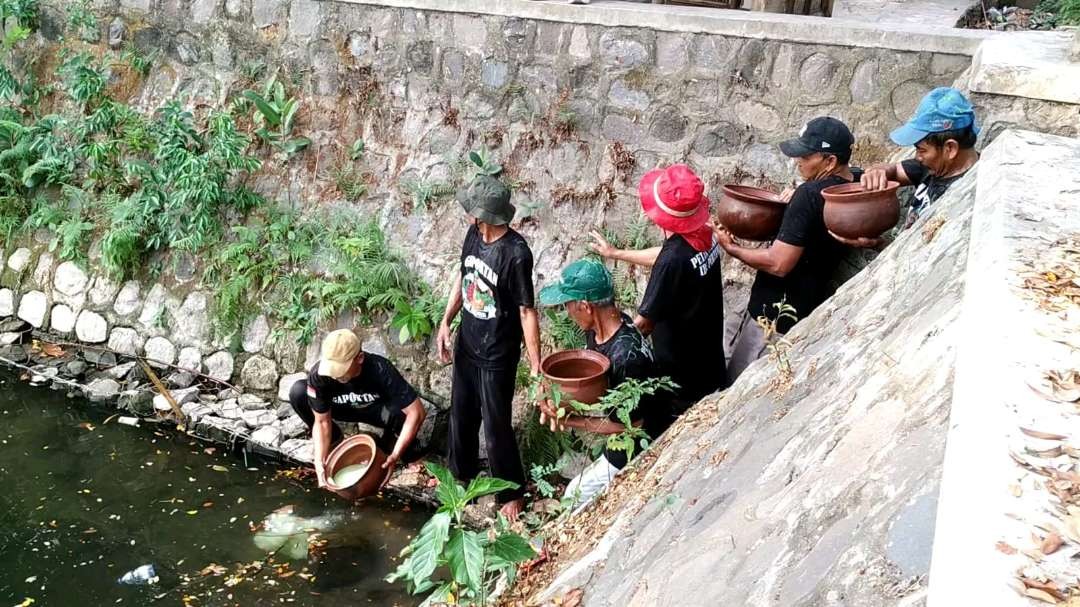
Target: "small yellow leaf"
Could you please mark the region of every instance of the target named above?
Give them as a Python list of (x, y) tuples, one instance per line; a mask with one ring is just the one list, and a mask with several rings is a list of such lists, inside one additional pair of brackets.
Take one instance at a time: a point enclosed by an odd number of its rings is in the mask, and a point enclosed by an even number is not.
[(187, 513), (185, 514), (192, 515), (196, 515), (198, 512), (198, 510), (189, 510), (185, 512)]
[(214, 471), (221, 472), (227, 472), (228, 468), (224, 466), (220, 465), (215, 465), (211, 466)]

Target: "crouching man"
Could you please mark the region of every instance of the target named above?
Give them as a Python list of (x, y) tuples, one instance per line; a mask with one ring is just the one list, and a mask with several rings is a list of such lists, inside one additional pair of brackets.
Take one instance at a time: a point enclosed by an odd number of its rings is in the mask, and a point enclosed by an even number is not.
[(312, 432), (314, 462), (319, 488), (327, 487), (325, 462), (332, 446), (344, 439), (342, 431), (333, 421), (358, 422), (382, 428), (384, 433), (375, 442), (388, 456), (382, 467), (390, 472), (398, 460), (412, 461), (420, 455), (413, 442), (426, 416), (426, 412), (415, 390), (386, 358), (362, 351), (359, 338), (350, 329), (332, 331), (322, 342), (320, 360), (309, 370), (307, 379), (297, 381), (290, 390), (290, 405)]
[[(615, 388), (628, 379), (646, 380), (658, 376), (652, 351), (630, 318), (618, 310), (614, 303), (614, 290), (610, 273), (600, 261), (586, 259), (574, 262), (563, 270), (560, 281), (541, 290), (540, 301), (544, 306), (564, 305), (570, 318), (586, 333), (587, 349), (601, 353), (609, 359), (608, 388)], [(621, 450), (606, 448), (603, 454), (568, 484), (565, 495), (580, 509), (594, 498), (628, 462), (628, 452)], [(675, 419), (671, 399), (660, 395), (644, 395), (630, 416), (631, 423), (645, 431), (651, 441), (659, 437)], [(620, 434), (627, 429), (612, 411), (607, 418), (584, 416), (569, 414), (558, 421), (558, 426), (604, 435)], [(557, 412), (548, 400), (542, 398), (538, 404), (545, 415), (558, 420)]]

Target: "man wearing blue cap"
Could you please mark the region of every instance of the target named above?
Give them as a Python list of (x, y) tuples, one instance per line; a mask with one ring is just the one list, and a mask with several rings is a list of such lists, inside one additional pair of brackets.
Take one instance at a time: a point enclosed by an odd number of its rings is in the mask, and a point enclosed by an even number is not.
[[(920, 103), (913, 118), (909, 122), (892, 132), (890, 138), (899, 146), (915, 146), (915, 158), (895, 164), (879, 165), (866, 170), (861, 180), (864, 187), (874, 190), (886, 189), (888, 181), (896, 181), (903, 185), (917, 185), (906, 226), (910, 226), (922, 211), (939, 198), (977, 162), (978, 155), (974, 148), (979, 130), (975, 123), (974, 111), (970, 103), (959, 90), (941, 86), (927, 94)], [(852, 244), (867, 245), (868, 243), (843, 241)]]

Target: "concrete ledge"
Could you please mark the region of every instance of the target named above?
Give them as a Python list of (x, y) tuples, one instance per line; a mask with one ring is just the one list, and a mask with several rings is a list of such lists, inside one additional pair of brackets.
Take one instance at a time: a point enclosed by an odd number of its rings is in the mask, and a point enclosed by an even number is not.
[(1072, 37), (1066, 33), (1055, 33), (1045, 32), (1038, 35), (1016, 34), (986, 40), (975, 54), (972, 67), (971, 90), (975, 92), (1022, 97), (1075, 104), (1080, 104), (1080, 63), (1070, 61), (1069, 53)]
[[(1038, 467), (1047, 466), (1066, 471), (1076, 465), (1069, 457), (1035, 456), (1035, 452), (1062, 445), (1077, 446), (1080, 435), (1080, 416), (1073, 405), (1049, 400), (1032, 388), (1049, 372), (1080, 368), (1080, 307), (1073, 305), (1051, 312), (1040, 306), (1040, 292), (1024, 287), (1025, 280), (1056, 268), (1057, 258), (1078, 258), (1060, 239), (1080, 236), (1080, 217), (1075, 212), (1076, 192), (1080, 190), (1080, 140), (1021, 131), (1006, 131), (988, 147), (979, 164), (964, 295), (961, 310), (953, 392), (930, 577), (928, 606), (985, 605), (1003, 606), (1035, 604), (1008, 587), (1018, 571), (1042, 570), (1048, 577), (1076, 584), (1075, 567), (1069, 557), (1078, 546), (1056, 511), (1061, 507), (1046, 488), (1047, 478), (1017, 464), (1010, 452)], [(1021, 551), (1035, 549), (1031, 535), (1050, 525), (1060, 530), (1068, 545), (1036, 563)], [(1068, 436), (1064, 442), (1041, 440), (1021, 433), (1021, 427)], [(1019, 552), (995, 549), (997, 542), (1004, 542)]]
[(358, 4), (457, 13), (481, 14), (613, 27), (638, 27), (664, 31), (710, 34), (842, 46), (880, 48), (973, 56), (982, 40), (1006, 34), (1002, 32), (957, 29), (947, 26), (934, 27), (923, 24), (894, 24), (866, 23), (795, 15), (597, 0), (590, 5), (570, 5), (561, 0), (323, 0)]

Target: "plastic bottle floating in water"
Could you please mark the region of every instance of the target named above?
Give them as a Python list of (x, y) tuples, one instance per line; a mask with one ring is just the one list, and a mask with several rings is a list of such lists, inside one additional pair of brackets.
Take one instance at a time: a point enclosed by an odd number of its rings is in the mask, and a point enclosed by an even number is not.
[(355, 464), (344, 467), (336, 472), (333, 477), (333, 482), (335, 486), (342, 488), (350, 487), (356, 484), (364, 475), (369, 467), (370, 462)]
[(143, 585), (156, 583), (158, 580), (154, 566), (151, 564), (146, 564), (126, 573), (118, 580), (119, 583), (129, 585)]

